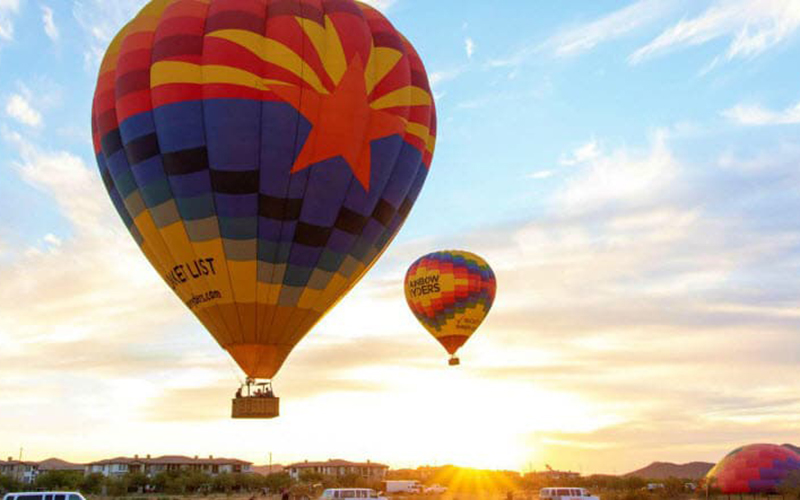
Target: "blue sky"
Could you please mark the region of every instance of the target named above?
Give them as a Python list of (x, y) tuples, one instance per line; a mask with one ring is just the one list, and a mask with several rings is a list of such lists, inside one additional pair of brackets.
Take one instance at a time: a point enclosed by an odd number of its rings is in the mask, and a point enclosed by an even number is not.
[[(794, 67), (800, 53), (800, 4), (792, 0), (659, 0), (567, 2), (522, 1), (378, 0), (374, 2), (417, 47), (431, 75), (439, 114), (439, 140), (430, 178), (405, 228), (378, 267), (293, 356), (282, 375), (284, 392), (297, 400), (297, 413), (264, 433), (287, 460), (333, 456), (349, 445), (355, 455), (402, 465), (463, 460), (468, 465), (524, 468), (530, 463), (620, 473), (654, 460), (714, 460), (745, 441), (789, 441), (800, 428), (797, 398), (798, 356), (800, 241), (800, 87)], [(39, 455), (63, 454), (85, 459), (112, 454), (149, 453), (105, 423), (110, 414), (134, 431), (158, 435), (164, 452), (232, 454), (258, 461), (263, 449), (225, 444), (242, 431), (225, 420), (223, 403), (235, 381), (224, 355), (159, 284), (117, 219), (96, 175), (90, 140), (89, 112), (99, 58), (113, 33), (144, 3), (140, 0), (0, 0), (0, 259), (0, 339), (8, 348), (0, 356), (0, 393), (6, 392), (16, 411), (0, 415), (0, 447), (18, 448), (16, 427), (32, 418), (51, 429), (41, 408), (70, 413), (67, 407), (19, 388), (22, 367), (50, 393), (67, 395), (92, 408), (66, 416), (57, 430), (33, 432), (26, 446)], [(413, 385), (439, 373), (438, 352), (404, 307), (400, 282), (403, 271), (420, 254), (441, 247), (465, 247), (485, 256), (499, 272), (498, 304), (467, 354), (469, 368), (430, 388)], [(437, 389), (466, 395), (479, 382), (500, 406), (521, 398), (530, 402), (514, 416), (478, 415), (442, 435), (399, 436), (392, 453), (370, 443), (382, 435), (371, 419), (377, 405), (410, 396), (435, 407), (442, 402)], [(339, 415), (344, 432), (366, 432), (357, 445), (322, 434), (314, 444), (297, 429), (337, 400), (319, 388), (319, 378), (335, 381), (328, 388), (352, 409)], [(483, 441), (462, 450), (460, 432), (484, 418), (500, 420)], [(212, 407), (212, 411), (165, 411), (160, 403), (169, 400)], [(423, 426), (426, 416), (400, 409), (390, 422)], [(221, 437), (196, 450), (192, 435), (212, 428)], [(117, 386), (142, 394), (135, 403), (113, 397)], [(554, 420), (540, 415), (547, 404), (572, 416)], [(447, 410), (456, 412), (467, 403), (453, 399)], [(368, 308), (373, 322), (353, 320)], [(77, 431), (93, 422), (96, 437)]]

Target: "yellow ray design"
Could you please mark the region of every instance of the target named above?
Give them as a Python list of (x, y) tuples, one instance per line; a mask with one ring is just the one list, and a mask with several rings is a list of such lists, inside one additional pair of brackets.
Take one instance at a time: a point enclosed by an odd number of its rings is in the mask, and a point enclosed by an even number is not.
[(408, 86), (396, 90), (385, 95), (377, 99), (370, 104), (373, 109), (384, 109), (393, 107), (414, 106), (428, 106), (432, 105), (432, 98), (428, 92), (421, 88), (414, 86)]
[(368, 93), (372, 93), (373, 90), (400, 61), (404, 57), (402, 53), (394, 49), (386, 47), (374, 47), (373, 44), (368, 64), (365, 70), (366, 85)]
[(266, 62), (277, 65), (291, 72), (302, 79), (318, 92), (322, 94), (328, 94), (317, 73), (297, 54), (285, 45), (275, 40), (245, 30), (227, 29), (210, 33), (205, 36), (226, 40), (236, 44), (246, 49)]
[(335, 84), (338, 84), (347, 69), (347, 60), (337, 31), (329, 17), (325, 15), (325, 27), (321, 26), (315, 22), (303, 18), (297, 17), (297, 21), (311, 41), (319, 56), (327, 73)]
[(200, 65), (177, 61), (161, 61), (154, 64), (151, 68), (151, 87), (155, 88), (162, 85), (173, 84), (233, 84), (260, 90), (267, 90), (269, 85), (288, 85), (287, 83), (276, 80), (265, 79), (260, 76), (235, 67), (219, 65)]

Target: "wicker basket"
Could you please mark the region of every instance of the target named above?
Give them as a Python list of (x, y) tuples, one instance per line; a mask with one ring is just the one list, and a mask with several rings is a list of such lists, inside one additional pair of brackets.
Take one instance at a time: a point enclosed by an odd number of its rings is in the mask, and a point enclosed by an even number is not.
[(279, 417), (279, 398), (241, 397), (243, 398), (236, 398), (232, 400), (232, 419), (269, 419)]

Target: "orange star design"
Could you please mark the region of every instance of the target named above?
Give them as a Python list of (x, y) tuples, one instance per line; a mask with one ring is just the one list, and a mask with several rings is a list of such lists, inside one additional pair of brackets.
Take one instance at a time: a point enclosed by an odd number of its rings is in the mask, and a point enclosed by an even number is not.
[(331, 94), (325, 95), (309, 89), (286, 86), (270, 86), (270, 90), (295, 107), (314, 126), (295, 162), (292, 173), (296, 173), (322, 161), (341, 156), (349, 165), (354, 175), (368, 193), (370, 187), (371, 169), (371, 141), (405, 132), (405, 123), (401, 118), (393, 114), (371, 108), (368, 99), (363, 66), (360, 56), (356, 55), (349, 65), (341, 80)]

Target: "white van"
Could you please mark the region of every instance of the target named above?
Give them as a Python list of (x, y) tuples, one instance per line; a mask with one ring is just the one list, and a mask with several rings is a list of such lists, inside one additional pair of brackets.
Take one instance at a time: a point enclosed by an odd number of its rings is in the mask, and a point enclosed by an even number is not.
[(17, 492), (15, 493), (9, 493), (4, 496), (2, 500), (86, 500), (79, 492)]
[(600, 500), (599, 497), (591, 495), (586, 489), (580, 488), (544, 488), (540, 490), (539, 495), (540, 500)]
[(361, 488), (331, 488), (323, 491), (320, 500), (360, 499), (388, 500), (386, 497), (380, 496), (373, 489)]

